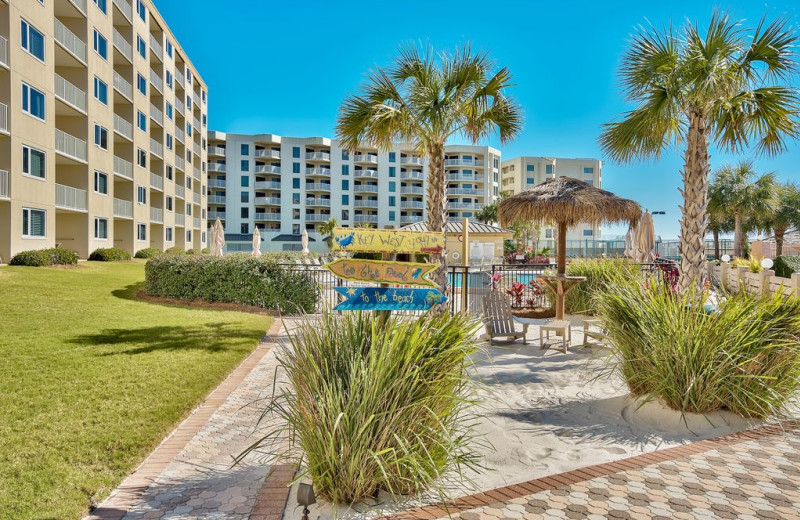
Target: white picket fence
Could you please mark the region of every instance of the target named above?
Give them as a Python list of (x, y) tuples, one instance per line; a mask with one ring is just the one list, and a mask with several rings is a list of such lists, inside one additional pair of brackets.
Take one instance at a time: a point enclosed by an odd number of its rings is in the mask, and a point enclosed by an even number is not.
[(732, 292), (738, 292), (741, 286), (751, 293), (769, 296), (779, 293), (787, 295), (792, 294), (796, 297), (800, 297), (800, 273), (793, 273), (791, 278), (784, 278), (776, 276), (774, 271), (765, 269), (758, 273), (752, 273), (747, 266), (736, 266), (726, 263), (717, 265), (713, 262), (707, 262), (707, 272), (709, 280), (715, 285)]

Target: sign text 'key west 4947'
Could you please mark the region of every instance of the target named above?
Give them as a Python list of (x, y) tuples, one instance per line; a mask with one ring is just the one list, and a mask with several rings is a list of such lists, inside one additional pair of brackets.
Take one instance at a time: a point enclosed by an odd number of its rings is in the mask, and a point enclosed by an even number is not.
[(445, 240), (443, 233), (404, 231), (364, 228), (336, 228), (332, 235), (332, 250), (337, 251), (396, 253), (440, 253), (444, 250)]

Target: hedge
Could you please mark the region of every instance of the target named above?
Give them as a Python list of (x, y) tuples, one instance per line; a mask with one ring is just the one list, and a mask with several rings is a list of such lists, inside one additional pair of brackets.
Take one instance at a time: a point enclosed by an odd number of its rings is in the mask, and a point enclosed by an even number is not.
[(140, 250), (135, 253), (134, 257), (142, 259), (148, 259), (153, 257), (162, 253), (162, 251), (156, 248), (146, 248)]
[(794, 272), (800, 272), (800, 255), (784, 255), (776, 257), (773, 268), (777, 277), (790, 278)]
[(316, 283), (313, 277), (306, 273), (288, 270), (269, 258), (258, 258), (245, 254), (216, 257), (205, 255), (178, 256), (158, 255), (148, 260), (145, 269), (145, 287), (148, 295), (186, 300), (202, 300), (210, 302), (226, 302), (254, 306), (286, 313), (314, 312), (319, 296)]
[(61, 247), (47, 249), (23, 251), (11, 258), (10, 265), (27, 266), (33, 266), (35, 267), (57, 265), (76, 265), (78, 261), (78, 256), (75, 251)]
[(106, 262), (115, 261), (126, 261), (131, 259), (131, 254), (122, 249), (113, 247), (111, 248), (98, 248), (89, 255), (88, 260), (93, 261), (102, 261)]

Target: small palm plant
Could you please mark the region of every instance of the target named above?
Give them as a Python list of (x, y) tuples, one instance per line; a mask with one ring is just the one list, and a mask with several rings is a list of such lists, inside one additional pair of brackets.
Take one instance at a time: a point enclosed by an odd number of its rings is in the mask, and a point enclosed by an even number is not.
[(682, 194), (680, 289), (684, 291), (693, 286), (698, 290), (702, 287), (710, 164), (709, 146), (712, 141), (723, 149), (736, 152), (753, 144), (757, 153), (775, 155), (786, 150), (787, 140), (800, 135), (798, 95), (788, 79), (797, 69), (795, 49), (797, 35), (786, 20), (780, 19), (768, 23), (763, 19), (753, 31), (748, 31), (725, 13), (714, 12), (704, 36), (696, 24), (687, 23), (679, 31), (673, 28), (641, 30), (635, 35), (623, 59), (620, 75), (627, 99), (635, 104), (635, 108), (624, 114), (623, 120), (607, 124), (599, 140), (604, 152), (619, 162), (657, 158), (672, 145), (685, 144)]
[(777, 186), (777, 193), (778, 203), (776, 208), (765, 217), (763, 221), (763, 228), (772, 230), (776, 243), (776, 256), (781, 256), (783, 252), (784, 235), (791, 229), (800, 229), (800, 189), (794, 184), (790, 183), (786, 183)]
[(317, 226), (317, 230), (321, 235), (325, 237), (324, 239), (329, 249), (331, 249), (332, 243), (332, 239), (331, 237), (333, 232), (338, 225), (337, 221), (333, 216), (329, 220), (324, 223)]

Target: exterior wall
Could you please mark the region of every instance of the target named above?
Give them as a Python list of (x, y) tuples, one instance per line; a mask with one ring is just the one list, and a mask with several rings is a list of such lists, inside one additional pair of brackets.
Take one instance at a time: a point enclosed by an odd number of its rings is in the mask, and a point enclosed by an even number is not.
[[(309, 249), (322, 252), (328, 250), (316, 228), (333, 216), (341, 226), (369, 225), (384, 228), (396, 228), (425, 219), (425, 181), (428, 166), (409, 148), (399, 144), (390, 153), (366, 146), (352, 154), (344, 153), (338, 141), (322, 137), (303, 138), (278, 136), (269, 134), (253, 135), (226, 134), (213, 131), (209, 135), (209, 226), (218, 216), (223, 222), (227, 236), (227, 251), (251, 250), (250, 238), (243, 236), (236, 242), (234, 235), (248, 235), (258, 226), (263, 240), (263, 251), (299, 248), (299, 241), (272, 241), (280, 235), (299, 235), (305, 227), (311, 239)], [(490, 147), (474, 146), (449, 146), (445, 149), (448, 160), (448, 198), (451, 202), (450, 220), (459, 221), (465, 216), (470, 217), (486, 203), (491, 203), (499, 192), (500, 152)], [(247, 171), (243, 171), (242, 160), (246, 163)], [(245, 145), (248, 155), (242, 154)]]
[[(589, 182), (595, 186), (602, 187), (602, 162), (596, 159), (572, 158), (559, 158), (522, 156), (503, 161), (502, 166), (502, 179), (500, 191), (512, 195), (518, 193), (550, 179), (558, 177), (568, 177), (575, 178)], [(601, 238), (601, 230), (599, 226), (581, 225), (575, 228), (569, 228), (567, 235), (567, 240), (593, 240)], [(544, 227), (539, 231), (540, 247), (552, 244), (555, 231), (552, 227)]]
[[(177, 244), (200, 250), (205, 244), (205, 186), (207, 87), (150, 0), (141, 0), (145, 17), (138, 16), (138, 0), (108, 0), (105, 13), (90, 0), (54, 0), (43, 2), (0, 2), (0, 167), (0, 258), (4, 262), (19, 251), (62, 245), (76, 250), (83, 259), (96, 248), (117, 246), (132, 252), (147, 247), (167, 248)], [(46, 211), (45, 237), (24, 237), (22, 233), (23, 207)], [(22, 82), (44, 93), (45, 116), (43, 121), (22, 111)], [(22, 20), (44, 35), (44, 63), (22, 48)], [(41, 179), (23, 173), (23, 146), (30, 146), (45, 153), (45, 177)], [(94, 29), (106, 40), (106, 59), (94, 50)], [(95, 78), (106, 84), (107, 100), (104, 104), (94, 96)], [(95, 144), (95, 124), (107, 131), (107, 150)], [(107, 175), (107, 194), (95, 191), (95, 171)], [(95, 237), (95, 219), (106, 222), (107, 238)], [(137, 240), (136, 225), (146, 226), (146, 240)], [(139, 204), (136, 200), (139, 186), (146, 190), (146, 202)], [(144, 57), (137, 52), (137, 35), (145, 42)], [(145, 95), (136, 88), (138, 73), (146, 85)], [(138, 149), (145, 155), (145, 165), (139, 166), (136, 160)], [(137, 113), (144, 116), (145, 130), (137, 128)], [(192, 127), (191, 136), (177, 137), (187, 131), (187, 124)], [(167, 41), (172, 47), (172, 57), (167, 54)], [(167, 73), (172, 78), (172, 86), (167, 85)], [(184, 188), (190, 178), (193, 187)], [(171, 106), (172, 118), (165, 115)]]

